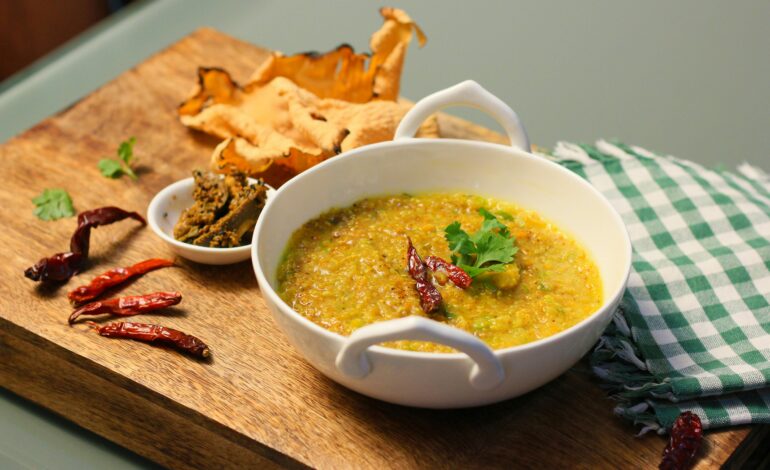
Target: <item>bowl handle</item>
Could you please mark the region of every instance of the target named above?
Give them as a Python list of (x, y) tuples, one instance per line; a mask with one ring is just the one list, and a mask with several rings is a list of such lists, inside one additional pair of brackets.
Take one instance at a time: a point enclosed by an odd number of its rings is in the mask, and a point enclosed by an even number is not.
[(504, 129), (508, 136), (513, 147), (517, 147), (527, 152), (531, 151), (527, 133), (517, 114), (504, 102), (473, 80), (467, 80), (458, 84), (427, 96), (416, 103), (406, 114), (402, 119), (395, 133), (394, 140), (414, 137), (421, 124), (432, 114), (446, 107), (462, 105), (475, 108), (490, 114)]
[(433, 342), (450, 346), (468, 355), (474, 363), (469, 376), (470, 385), (479, 390), (489, 390), (500, 384), (506, 375), (500, 361), (491, 348), (482, 341), (468, 332), (420, 316), (410, 316), (397, 319), (374, 323), (358, 329), (351, 334), (336, 357), (336, 366), (345, 375), (354, 378), (365, 378), (373, 368), (366, 352), (370, 346), (384, 342), (408, 339)]

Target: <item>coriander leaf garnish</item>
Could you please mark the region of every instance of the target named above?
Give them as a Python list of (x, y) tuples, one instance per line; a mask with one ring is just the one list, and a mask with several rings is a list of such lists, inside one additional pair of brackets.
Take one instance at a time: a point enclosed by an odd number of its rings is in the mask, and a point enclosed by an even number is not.
[(137, 176), (130, 166), (133, 159), (133, 147), (136, 141), (135, 137), (130, 137), (128, 140), (121, 142), (117, 150), (118, 159), (110, 159), (106, 158), (99, 161), (98, 166), (103, 176), (110, 178), (118, 178), (125, 174), (133, 179), (137, 179)]
[(60, 219), (61, 218), (74, 216), (75, 212), (71, 198), (65, 190), (57, 188), (52, 189), (44, 189), (42, 194), (32, 199), (32, 201), (35, 205), (34, 215), (43, 220), (47, 221)]
[(453, 252), (451, 259), (453, 264), (457, 265), (459, 259), (458, 255), (470, 255), (473, 253), (474, 247), (467, 233), (461, 229), (461, 224), (457, 220), (445, 228), (445, 237), (449, 245), (449, 249)]
[(121, 162), (111, 159), (103, 159), (98, 162), (98, 167), (103, 176), (110, 178), (117, 178), (121, 176), (123, 172)]
[(452, 263), (458, 266), (472, 277), (488, 272), (503, 272), (507, 264), (513, 262), (513, 257), (518, 250), (508, 228), (503, 224), (490, 212), (482, 207), (478, 212), (484, 217), (481, 228), (476, 232), (470, 235), (461, 228), (461, 224), (456, 221), (445, 228), (445, 237), (452, 252)]
[(136, 141), (135, 137), (130, 137), (127, 141), (123, 141), (119, 146), (117, 151), (119, 158), (123, 161), (128, 165), (133, 157), (133, 147)]

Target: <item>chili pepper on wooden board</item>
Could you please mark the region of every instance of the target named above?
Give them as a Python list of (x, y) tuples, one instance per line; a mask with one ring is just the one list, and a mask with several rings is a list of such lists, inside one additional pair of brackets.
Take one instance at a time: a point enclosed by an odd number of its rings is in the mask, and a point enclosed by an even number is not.
[(87, 258), (90, 246), (90, 230), (97, 227), (114, 223), (123, 220), (127, 218), (131, 218), (139, 222), (143, 225), (146, 225), (146, 221), (141, 215), (136, 212), (129, 212), (114, 206), (108, 206), (82, 212), (78, 216), (78, 226), (70, 241), (70, 251), (83, 254)]
[(34, 281), (51, 282), (58, 282), (67, 280), (79, 271), (84, 263), (83, 254), (70, 252), (58, 253), (48, 258), (44, 258), (40, 260), (34, 265), (26, 269), (24, 273), (26, 277)]
[(128, 267), (113, 268), (103, 273), (91, 280), (89, 284), (78, 287), (67, 294), (69, 299), (73, 304), (80, 304), (91, 300), (102, 294), (105, 290), (119, 285), (131, 279), (156, 269), (173, 266), (175, 262), (165, 259), (150, 259), (140, 262)]
[(464, 270), (453, 264), (441, 258), (434, 256), (428, 256), (425, 260), (425, 265), (434, 272), (439, 271), (445, 272), (453, 283), (456, 286), (462, 289), (466, 289), (471, 285), (472, 279)]
[(408, 242), (407, 257), (407, 265), (409, 274), (415, 282), (415, 288), (419, 296), (421, 308), (427, 313), (431, 313), (440, 309), (443, 302), (442, 296), (429, 279), (426, 266), (421, 259), (412, 243), (410, 238), (407, 237)]
[(108, 314), (120, 316), (130, 316), (145, 313), (178, 304), (182, 299), (182, 294), (179, 292), (157, 292), (149, 294), (136, 296), (128, 296), (101, 301), (91, 302), (73, 311), (68, 321), (71, 326), (79, 317), (84, 315), (89, 316), (104, 314)]
[(103, 337), (130, 339), (137, 341), (151, 343), (156, 343), (174, 348), (180, 351), (199, 358), (208, 358), (211, 354), (210, 348), (198, 338), (180, 331), (159, 325), (125, 322), (116, 322), (101, 326), (89, 321), (89, 326)]
[(702, 442), (702, 426), (700, 418), (695, 414), (689, 411), (685, 411), (678, 416), (674, 423), (670, 432), (670, 442), (664, 450), (662, 460), (659, 466), (660, 470), (683, 470), (691, 467)]
[(145, 219), (136, 212), (129, 212), (114, 206), (108, 206), (82, 212), (78, 216), (78, 225), (70, 240), (70, 252), (58, 253), (50, 257), (41, 259), (34, 265), (26, 269), (24, 273), (26, 277), (34, 281), (53, 282), (64, 282), (82, 270), (88, 257), (90, 246), (90, 235), (91, 229), (123, 220), (129, 218), (139, 221), (142, 225), (146, 225)]

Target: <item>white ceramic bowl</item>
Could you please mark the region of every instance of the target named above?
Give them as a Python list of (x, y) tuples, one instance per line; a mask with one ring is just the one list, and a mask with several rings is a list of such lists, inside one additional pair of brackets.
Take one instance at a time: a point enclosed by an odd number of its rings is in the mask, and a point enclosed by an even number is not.
[[(173, 252), (192, 261), (205, 264), (218, 265), (232, 264), (246, 260), (251, 256), (250, 244), (232, 248), (215, 248), (198, 246), (176, 240), (173, 235), (174, 227), (183, 211), (193, 204), (194, 178), (190, 177), (173, 183), (157, 193), (148, 206), (147, 214), (148, 222), (151, 228), (169, 247)], [(268, 186), (267, 198), (276, 193), (274, 189)], [(257, 180), (249, 178), (249, 183), (256, 184)]]
[[(535, 389), (565, 372), (591, 348), (611, 319), (627, 281), (631, 263), (631, 244), (623, 222), (605, 198), (587, 182), (559, 165), (524, 151), (529, 148), (526, 134), (515, 113), (506, 104), (470, 80), (421, 100), (404, 118), (393, 141), (362, 147), (331, 159), (299, 175), (280, 188), (268, 202), (255, 229), (252, 259), (263, 297), (278, 324), (306, 359), (328, 377), (358, 392), (393, 403), (430, 408), (450, 408), (482, 405), (511, 398)], [(307, 221), (333, 207), (345, 207), (364, 197), (383, 194), (430, 191), (459, 191), (483, 194), (533, 209), (576, 237), (591, 253), (600, 270), (604, 293), (603, 306), (580, 323), (556, 335), (517, 347), (493, 350), (470, 333), (421, 317), (409, 317), (366, 325), (347, 337), (323, 329), (293, 310), (275, 293), (277, 268), (289, 236)], [(450, 139), (413, 139), (414, 132), (426, 117), (444, 107), (457, 104), (474, 106), (492, 114), (504, 126), (514, 146)], [(377, 344), (400, 339), (424, 340), (449, 345), (462, 352), (450, 354), (413, 352), (383, 347)]]

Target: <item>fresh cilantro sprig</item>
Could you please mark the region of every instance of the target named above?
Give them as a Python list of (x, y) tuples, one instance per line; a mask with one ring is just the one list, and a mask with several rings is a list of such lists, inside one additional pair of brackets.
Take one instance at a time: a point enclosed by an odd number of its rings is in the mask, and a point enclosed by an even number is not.
[(481, 207), (478, 212), (483, 216), (484, 220), (480, 229), (471, 235), (462, 230), (460, 222), (456, 221), (445, 228), (445, 237), (452, 252), (452, 263), (464, 270), (472, 277), (488, 272), (501, 272), (505, 270), (507, 264), (511, 263), (518, 250), (515, 244), (515, 240), (506, 226), (502, 223), (490, 212)]
[(75, 212), (71, 198), (65, 190), (57, 188), (52, 189), (44, 189), (42, 194), (32, 199), (32, 201), (35, 205), (34, 215), (43, 220), (47, 221), (60, 219), (61, 218), (74, 216)]
[(136, 181), (137, 176), (130, 166), (133, 159), (133, 147), (136, 141), (135, 137), (130, 137), (128, 140), (121, 142), (117, 150), (118, 159), (114, 159), (104, 158), (98, 162), (98, 166), (103, 176), (114, 179), (121, 177), (124, 173)]

